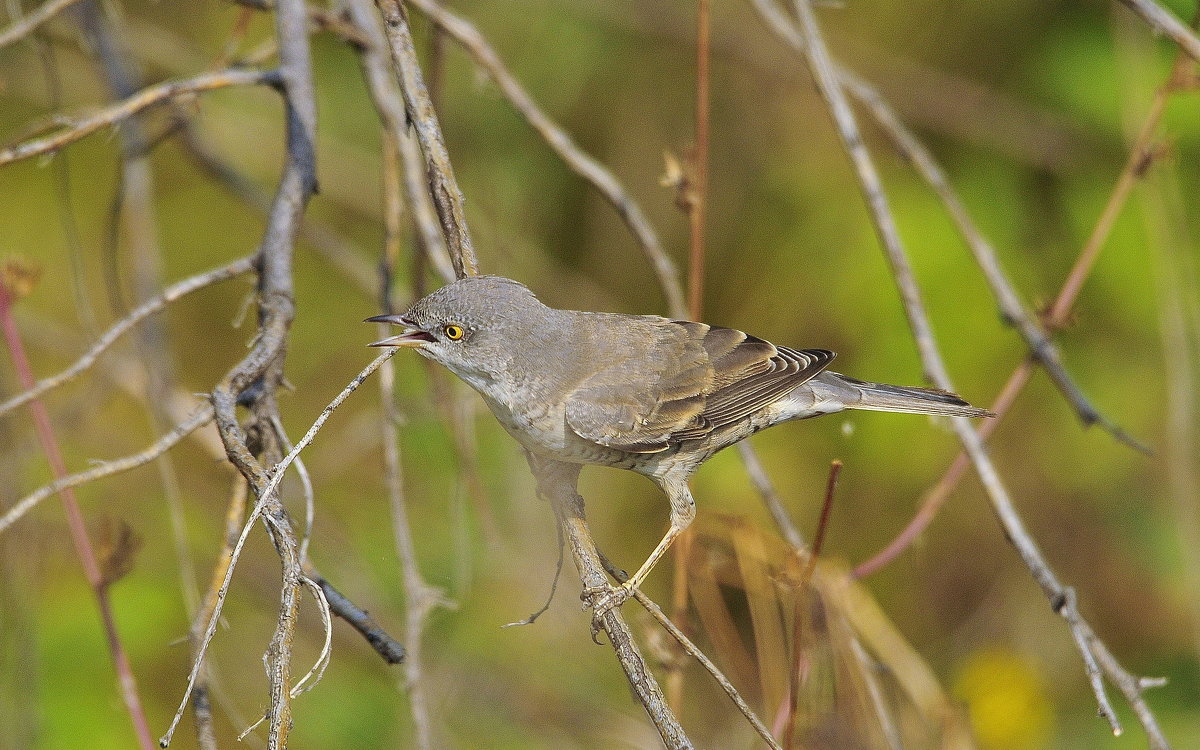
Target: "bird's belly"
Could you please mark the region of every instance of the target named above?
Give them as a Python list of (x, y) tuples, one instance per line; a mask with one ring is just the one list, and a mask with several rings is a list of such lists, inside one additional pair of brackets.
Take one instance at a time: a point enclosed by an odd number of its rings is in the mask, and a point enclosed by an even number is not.
[(640, 455), (612, 449), (582, 438), (567, 426), (564, 407), (535, 403), (527, 405), (520, 409), (510, 409), (485, 396), (485, 400), (502, 427), (526, 449), (538, 455), (570, 463), (592, 464), (637, 470)]

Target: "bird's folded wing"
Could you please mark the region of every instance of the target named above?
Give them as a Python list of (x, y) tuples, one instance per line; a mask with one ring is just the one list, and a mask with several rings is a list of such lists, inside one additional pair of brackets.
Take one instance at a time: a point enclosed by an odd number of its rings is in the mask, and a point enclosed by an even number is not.
[(699, 323), (674, 322), (672, 341), (664, 344), (665, 351), (650, 360), (656, 364), (649, 371), (638, 363), (616, 363), (585, 381), (567, 400), (566, 419), (572, 430), (582, 437), (602, 445), (631, 452), (656, 453), (682, 441), (703, 438), (714, 429), (737, 422), (778, 399), (821, 372), (835, 356), (826, 350), (795, 350), (776, 346), (734, 329), (710, 327)]

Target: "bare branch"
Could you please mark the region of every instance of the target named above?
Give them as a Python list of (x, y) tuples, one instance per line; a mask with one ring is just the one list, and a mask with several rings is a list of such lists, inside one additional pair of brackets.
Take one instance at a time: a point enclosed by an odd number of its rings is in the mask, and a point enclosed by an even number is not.
[[(228, 565), (211, 607), (211, 613), (204, 631), (200, 636), (187, 686), (179, 708), (167, 732), (160, 740), (160, 747), (168, 746), (202, 668), (205, 654), (215, 632), (241, 550), (251, 530), (267, 508), (268, 502), (286, 473), (287, 468), (301, 451), (309, 445), (329, 417), (361, 383), (399, 349), (391, 349), (381, 354), (361, 371), (324, 409), (307, 432), (289, 453), (272, 468), (269, 478), (265, 472), (256, 473), (254, 481), (247, 478), (258, 499), (249, 517), (245, 522), (229, 559)], [(261, 480), (261, 484), (255, 484), (255, 480)]]
[(0, 31), (0, 49), (32, 33), (36, 28), (56, 15), (63, 10), (80, 1), (81, 0), (48, 0), (27, 14), (20, 17), (6, 28)]
[(439, 123), (422, 76), (402, 0), (375, 0), (382, 13), (389, 45), (409, 118), (414, 128), (424, 156), (429, 189), (442, 226), (443, 233), (458, 277), (478, 274), (478, 263), (466, 223), (462, 195), (455, 179)]
[[(1062, 327), (1067, 323), (1071, 310), (1119, 215), (1139, 178), (1151, 166), (1154, 137), (1170, 96), (1177, 91), (1183, 74), (1190, 66), (1190, 60), (1180, 52), (1166, 81), (1160, 86), (1129, 152), (1126, 163), (1089, 236), (1045, 316), (1047, 325), (1052, 329)], [(970, 460), (965, 452), (960, 452), (940, 479), (926, 494), (916, 515), (886, 548), (855, 568), (855, 575), (860, 578), (871, 574), (885, 565), (908, 546), (928, 525), (966, 472)], [(979, 433), (985, 440), (996, 428), (1034, 372), (1033, 359), (1026, 359), (1014, 369), (992, 405), (996, 417), (980, 427)]]
[(280, 84), (279, 74), (275, 71), (229, 69), (223, 71), (203, 74), (190, 78), (166, 82), (149, 87), (114, 105), (100, 109), (89, 115), (61, 118), (60, 123), (62, 129), (52, 135), (0, 149), (0, 166), (30, 157), (53, 152), (100, 129), (117, 123), (149, 107), (162, 102), (207, 91), (235, 86), (264, 85), (276, 86)]
[[(937, 195), (975, 259), (996, 300), (1002, 318), (1018, 331), (1032, 355), (1045, 369), (1085, 426), (1098, 424), (1120, 441), (1144, 452), (1145, 448), (1095, 408), (1068, 374), (1058, 348), (1042, 329), (1035, 316), (1027, 310), (1001, 265), (994, 249), (977, 226), (933, 155), (903, 123), (876, 89), (848, 68), (831, 61), (839, 81), (865, 108), (902, 157), (909, 161)], [(804, 53), (805, 40), (795, 26), (771, 0), (751, 0), (760, 15), (773, 32), (799, 53)]]
[(120, 337), (146, 318), (162, 310), (169, 304), (192, 292), (248, 272), (254, 267), (254, 256), (248, 256), (221, 267), (187, 278), (168, 287), (158, 296), (143, 303), (107, 330), (94, 345), (69, 367), (58, 374), (39, 380), (34, 387), (0, 403), (0, 415), (6, 414), (70, 380), (92, 366), (100, 355)]
[(1200, 39), (1194, 31), (1176, 17), (1168, 10), (1152, 0), (1121, 0), (1121, 2), (1145, 20), (1156, 32), (1165, 34), (1173, 40), (1179, 47), (1181, 51), (1196, 61), (1200, 62)]
[(58, 479), (36, 490), (13, 504), (0, 520), (0, 533), (2, 533), (41, 501), (67, 488), (75, 487), (101, 478), (127, 471), (153, 461), (195, 430), (211, 421), (213, 417), (212, 406), (205, 404), (194, 411), (190, 416), (143, 451), (121, 458), (100, 463), (87, 470)]
[(636, 239), (655, 273), (665, 296), (670, 314), (681, 318), (686, 316), (687, 307), (675, 264), (664, 250), (653, 227), (639, 206), (630, 196), (608, 168), (583, 151), (567, 132), (544, 112), (507, 68), (496, 52), (473, 24), (447, 10), (434, 0), (409, 0), (469, 53), (495, 82), (504, 96), (568, 167), (595, 187), (625, 222)]
[[(808, 0), (796, 0), (794, 5), (805, 42), (804, 50), (817, 86), (828, 105), (844, 147), (851, 159), (878, 234), (891, 267), (927, 376), (941, 389), (954, 390), (933, 334), (912, 270), (890, 210), (879, 176), (861, 138), (857, 124), (845, 96)], [(1063, 614), (1066, 589), (1058, 580), (1024, 525), (983, 445), (982, 439), (966, 419), (953, 419), (952, 424), (976, 470), (1007, 536), (1057, 611)], [(1101, 682), (1092, 682), (1101, 712), (1118, 733), (1120, 729)], [(1089, 668), (1094, 655), (1080, 634), (1081, 619), (1065, 618)], [(1146, 726), (1152, 742), (1161, 735), (1155, 723)]]
[(373, 9), (370, 0), (348, 0), (347, 11), (353, 22), (370, 44), (359, 47), (360, 58), (369, 93), (386, 131), (397, 147), (403, 168), (401, 172), (419, 247), (441, 278), (448, 283), (454, 280), (456, 271), (446, 248), (424, 176), (420, 147), (410, 133), (403, 99), (387, 57), (387, 42), (377, 14)]
[[(552, 504), (564, 535), (571, 547), (586, 592), (607, 591), (611, 588), (584, 516), (583, 499), (577, 494), (577, 482), (581, 466), (544, 459), (526, 452), (531, 470), (537, 482), (539, 495)], [(633, 639), (632, 634), (618, 607), (610, 607), (598, 616), (596, 624), (604, 630), (638, 700), (646, 710), (668, 750), (684, 750), (694, 747), (665, 700), (658, 683)]]

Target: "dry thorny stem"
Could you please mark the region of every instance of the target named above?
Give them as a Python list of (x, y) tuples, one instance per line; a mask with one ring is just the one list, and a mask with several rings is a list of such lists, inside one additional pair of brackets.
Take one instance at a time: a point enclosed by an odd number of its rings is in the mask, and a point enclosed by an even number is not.
[[(85, 371), (121, 335), (187, 293), (255, 268), (259, 278), (260, 330), (252, 351), (213, 392), (211, 399), (142, 452), (59, 479), (17, 502), (0, 521), (1, 532), (41, 499), (68, 488), (149, 462), (215, 417), (228, 455), (258, 499), (237, 540), (230, 536), (193, 630), (195, 680), (229, 585), (238, 549), (258, 517), (264, 518), (284, 565), (279, 622), (267, 656), (271, 687), (269, 747), (284, 747), (291, 722), (290, 650), (300, 586), (309, 585), (318, 599), (336, 600), (335, 591), (311, 569), (306, 572), (301, 548), (275, 491), (287, 465), (306, 446), (332, 409), (388, 356), (377, 358), (335, 401), (287, 457), (281, 457), (283, 437), (266, 428), (279, 425), (276, 395), (291, 315), (291, 252), (313, 184), (315, 120), (306, 23), (307, 17), (358, 47), (377, 111), (403, 163), (407, 206), (417, 226), (421, 253), (444, 278), (478, 272), (462, 209), (462, 201), (417, 60), (403, 5), (397, 0), (376, 0), (385, 19), (386, 44), (363, 0), (349, 0), (347, 19), (286, 0), (277, 9), (278, 70), (220, 70), (141, 89), (109, 107), (52, 122), (53, 133), (0, 150), (0, 165), (56, 150), (163, 102), (175, 103), (210, 89), (267, 84), (281, 91), (287, 111), (287, 161), (258, 254), (178, 283), (132, 310), (72, 366), (0, 405), (2, 415)], [(1051, 341), (1026, 310), (934, 160), (870, 86), (829, 59), (810, 6), (802, 0), (795, 4), (798, 25), (767, 0), (752, 0), (774, 31), (805, 55), (847, 147), (895, 275), (929, 379), (948, 389), (950, 384), (879, 181), (842, 91), (851, 93), (942, 198), (991, 285), (1004, 317), (1013, 322), (1031, 351), (1022, 376), (1027, 378), (1033, 360), (1045, 367), (1084, 421), (1102, 421), (1071, 382)], [(682, 315), (683, 298), (677, 272), (641, 211), (609, 172), (579, 149), (518, 84), (475, 28), (430, 0), (410, 0), (489, 72), (505, 96), (570, 167), (597, 187), (627, 223), (656, 271), (672, 315)], [(975, 464), (1004, 527), (1059, 613), (1066, 619), (1083, 657), (1102, 711), (1118, 730), (1100, 675), (1107, 675), (1128, 698), (1155, 748), (1168, 746), (1140, 693), (1157, 682), (1128, 675), (1077, 612), (1073, 591), (1058, 582), (1028, 535), (982, 445), (983, 436), (960, 419), (955, 422), (968, 459)], [(534, 467), (540, 490), (553, 500), (588, 591), (607, 584), (574, 487), (576, 467)], [(638, 695), (669, 747), (690, 747), (618, 611), (609, 609), (599, 619)], [(1164, 86), (1114, 194), (1046, 327), (1059, 327), (1096, 253), (1144, 162), (1164, 101), (1173, 91)], [(439, 597), (419, 578), (403, 512), (398, 453), (384, 449), (410, 605), (409, 637), (418, 639), (424, 619)], [(1133, 10), (1180, 45), (1180, 55), (1200, 59), (1196, 34), (1150, 0), (1124, 0)], [(51, 0), (0, 32), (0, 47), (28, 35), (72, 0)], [(249, 406), (269, 471), (257, 459), (234, 413), (237, 404)], [(419, 659), (407, 672), (423, 747), (430, 746), (427, 710), (418, 706)], [(637, 597), (724, 686), (728, 683), (648, 599)], [(380, 652), (399, 658), (402, 650), (360, 612), (359, 630), (378, 635)], [(211, 159), (208, 167), (250, 199), (253, 187)], [(777, 500), (772, 510), (792, 546), (803, 544)], [(747, 465), (767, 500), (774, 496), (765, 474), (750, 460)], [(235, 493), (230, 506), (230, 532), (244, 513)], [(726, 689), (761, 733), (763, 728), (729, 685)], [(340, 239), (320, 231), (316, 244), (336, 248)], [(342, 268), (367, 286), (367, 274), (347, 262)], [(387, 75), (384, 48), (390, 49), (398, 78)], [(204, 716), (205, 693), (194, 695), (198, 715)], [(1020, 384), (1004, 391), (1010, 402)], [(195, 142), (185, 121), (185, 142)], [(380, 383), (386, 398), (390, 377)], [(417, 137), (406, 134), (409, 119)], [(276, 4), (246, 2), (259, 8)]]

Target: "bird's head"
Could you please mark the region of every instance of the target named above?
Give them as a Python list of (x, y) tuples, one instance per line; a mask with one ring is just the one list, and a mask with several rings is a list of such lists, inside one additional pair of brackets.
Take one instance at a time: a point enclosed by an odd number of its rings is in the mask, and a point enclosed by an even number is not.
[(513, 350), (553, 312), (539, 301), (527, 287), (513, 280), (496, 276), (473, 276), (458, 280), (441, 288), (413, 304), (408, 311), (400, 315), (384, 315), (368, 318), (366, 322), (382, 322), (405, 326), (403, 333), (369, 344), (373, 346), (414, 347), (423, 355), (443, 365), (472, 385), (481, 386), (480, 380), (491, 380), (510, 363)]

